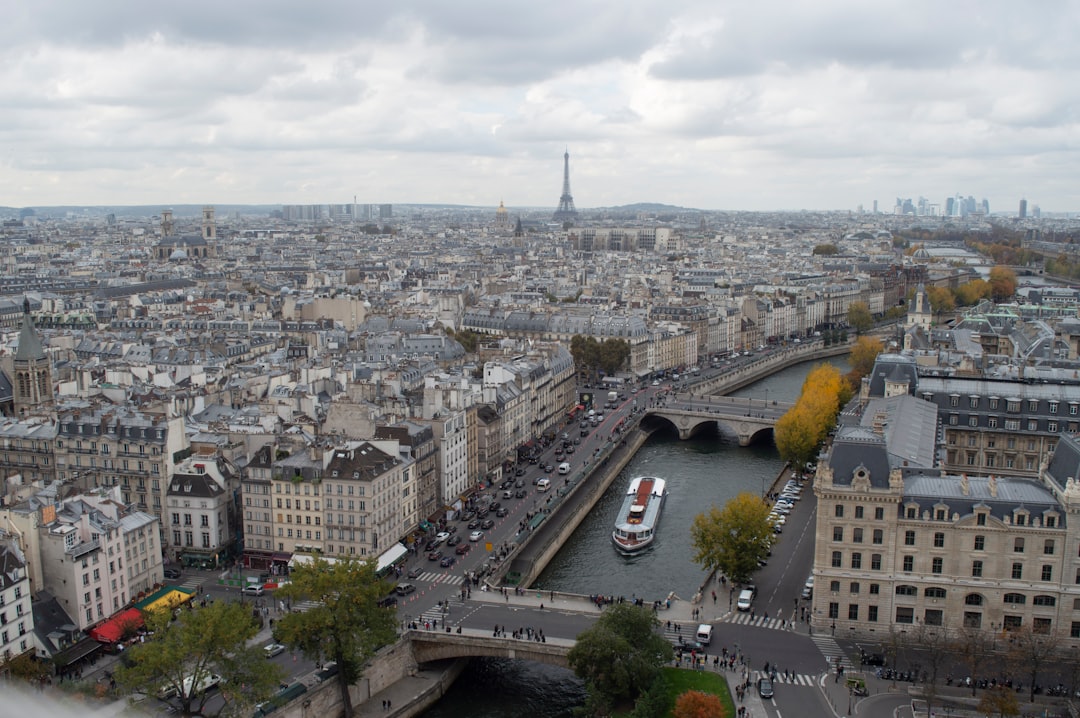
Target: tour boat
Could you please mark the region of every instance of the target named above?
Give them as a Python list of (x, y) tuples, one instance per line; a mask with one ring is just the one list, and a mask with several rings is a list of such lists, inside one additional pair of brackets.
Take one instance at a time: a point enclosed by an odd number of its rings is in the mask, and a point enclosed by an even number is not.
[(653, 542), (665, 498), (665, 480), (653, 477), (637, 477), (631, 481), (612, 533), (612, 539), (618, 551), (629, 554), (643, 550)]

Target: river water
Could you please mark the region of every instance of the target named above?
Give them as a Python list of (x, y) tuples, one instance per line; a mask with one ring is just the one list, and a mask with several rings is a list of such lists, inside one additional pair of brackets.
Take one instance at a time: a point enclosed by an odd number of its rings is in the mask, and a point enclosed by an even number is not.
[[(742, 448), (734, 437), (719, 432), (680, 442), (675, 432), (653, 434), (533, 585), (542, 589), (660, 599), (672, 592), (688, 601), (707, 577), (693, 561), (689, 529), (692, 518), (711, 505), (722, 506), (739, 492), (762, 493), (765, 486), (777, 476), (783, 465), (771, 442)], [(571, 672), (542, 664), (502, 659), (474, 659), (444, 698), (423, 716), (427, 718), (517, 718), (522, 715), (550, 718), (563, 718), (584, 701), (584, 687)], [(667, 479), (669, 492), (655, 544), (640, 555), (626, 558), (614, 550), (609, 536), (629, 480), (638, 475), (652, 475)], [(815, 364), (805, 362), (732, 394), (767, 401), (795, 401), (806, 375)], [(849, 370), (845, 357), (830, 360), (843, 374)]]

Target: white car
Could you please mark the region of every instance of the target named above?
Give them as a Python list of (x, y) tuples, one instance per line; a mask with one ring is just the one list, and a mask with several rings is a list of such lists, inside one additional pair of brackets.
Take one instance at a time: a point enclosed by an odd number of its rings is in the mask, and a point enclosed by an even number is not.
[(480, 541), (483, 536), (483, 531), (475, 530), (470, 533), (469, 540), (472, 542), (476, 542)]
[(272, 643), (265, 646), (263, 650), (266, 658), (269, 659), (281, 654), (287, 649), (284, 645), (277, 643)]
[(434, 540), (436, 545), (439, 545), (446, 541), (450, 536), (450, 532), (441, 532), (437, 533)]

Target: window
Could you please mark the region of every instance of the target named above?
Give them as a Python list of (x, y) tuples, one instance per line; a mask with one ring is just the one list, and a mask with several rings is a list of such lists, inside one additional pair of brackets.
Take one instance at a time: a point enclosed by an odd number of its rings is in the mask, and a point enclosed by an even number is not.
[(849, 604), (848, 611), (848, 620), (854, 621), (858, 621), (859, 609), (859, 604)]
[(875, 507), (875, 520), (884, 520), (884, 511), (883, 507)]
[(878, 622), (878, 606), (872, 605), (868, 607), (868, 611), (867, 620), (871, 622)]
[(942, 557), (934, 557), (932, 560), (932, 573), (937, 574), (941, 574), (943, 570), (943, 561)]
[(913, 556), (904, 556), (902, 563), (902, 570), (905, 572), (913, 572)]
[(985, 536), (981, 535), (976, 535), (974, 538), (974, 550), (979, 551), (985, 550)]
[(871, 583), (869, 587), (869, 593), (872, 595), (880, 595), (880, 585), (875, 583)]
[(859, 528), (853, 529), (852, 540), (855, 543), (863, 543), (863, 529)]
[(908, 507), (905, 512), (905, 517), (909, 519), (917, 519), (917, 509), (914, 507)]
[(830, 581), (830, 591), (833, 593), (838, 593), (840, 590), (840, 581), (836, 580), (832, 580), (834, 581)]
[(1047, 539), (1044, 543), (1044, 555), (1054, 555), (1054, 539)]
[(878, 571), (882, 570), (881, 569), (882, 558), (881, 554), (875, 554), (877, 553), (871, 555), (871, 570)]
[(831, 563), (832, 567), (837, 568), (842, 567), (842, 555), (840, 551), (832, 551)]
[(861, 586), (858, 582), (851, 582), (849, 586), (849, 593), (859, 595)]
[(1053, 569), (1051, 565), (1043, 565), (1041, 571), (1041, 580), (1047, 582), (1052, 580)]
[(1010, 605), (1022, 605), (1026, 603), (1026, 598), (1023, 594), (1013, 593), (1006, 593), (1003, 598), (1003, 603)]
[(911, 607), (896, 607), (896, 618), (895, 622), (899, 624), (913, 624), (914, 620), (914, 609)]
[(963, 626), (966, 628), (981, 628), (981, 613), (975, 612), (969, 612), (965, 611), (963, 617)]
[(838, 526), (833, 528), (833, 542), (843, 542), (843, 528)]
[(926, 609), (924, 613), (924, 624), (930, 626), (941, 626), (943, 623), (943, 611), (940, 609)]
[(864, 507), (860, 505), (861, 506), (856, 506), (854, 510), (856, 519), (864, 519)]
[(1054, 596), (1048, 595), (1038, 595), (1033, 598), (1033, 605), (1036, 606), (1052, 607), (1056, 605), (1056, 600)]
[(834, 516), (841, 519), (844, 515), (844, 506), (841, 504), (836, 504), (834, 510)]
[(1004, 615), (1003, 629), (1007, 631), (1019, 630), (1022, 626), (1022, 617), (1017, 615)]
[(939, 548), (944, 547), (945, 538), (945, 534), (942, 532), (935, 532), (933, 542), (934, 547)]
[(915, 545), (915, 540), (916, 536), (915, 531), (911, 530), (907, 530), (905, 533), (904, 545), (911, 546)]
[(829, 604), (828, 613), (828, 618), (835, 619), (839, 617), (839, 604), (834, 602)]
[(983, 573), (983, 562), (980, 560), (976, 560), (972, 562), (972, 566), (971, 575), (977, 578), (982, 577)]
[(976, 523), (980, 526), (986, 526), (986, 513), (981, 512), (976, 515), (977, 520)]
[(966, 595), (964, 601), (965, 605), (974, 606), (979, 606), (983, 605), (984, 601), (983, 596), (980, 594), (971, 593)]
[(1056, 528), (1056, 517), (1051, 515), (1045, 517), (1045, 523), (1046, 527), (1051, 528)]
[(1022, 575), (1023, 565), (1021, 562), (1014, 562), (1011, 567), (1011, 579), (1022, 579)]
[(901, 596), (917, 596), (917, 587), (910, 585), (905, 585), (901, 584), (896, 586), (895, 591), (896, 595)]
[(883, 531), (880, 529), (874, 529), (872, 535), (872, 540), (873, 544), (877, 545), (881, 545), (883, 542)]
[(861, 569), (861, 553), (856, 553), (851, 554), (851, 569)]
[(936, 587), (929, 587), (924, 590), (924, 595), (926, 598), (943, 599), (946, 597), (946, 591), (944, 588)]

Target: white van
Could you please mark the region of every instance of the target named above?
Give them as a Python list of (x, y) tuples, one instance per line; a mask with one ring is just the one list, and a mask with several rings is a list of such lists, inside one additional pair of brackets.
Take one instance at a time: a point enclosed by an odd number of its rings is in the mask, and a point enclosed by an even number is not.
[(570, 464), (566, 462), (562, 462), (558, 467), (558, 473), (562, 475), (567, 475), (570, 471)]
[(700, 624), (697, 629), (696, 638), (697, 642), (703, 645), (710, 645), (713, 628), (710, 624)]
[(754, 591), (751, 589), (745, 589), (740, 592), (737, 603), (737, 607), (738, 611), (746, 612), (750, 610), (754, 596)]
[(550, 487), (550, 481), (546, 478), (541, 478), (537, 483), (537, 492), (546, 492)]

